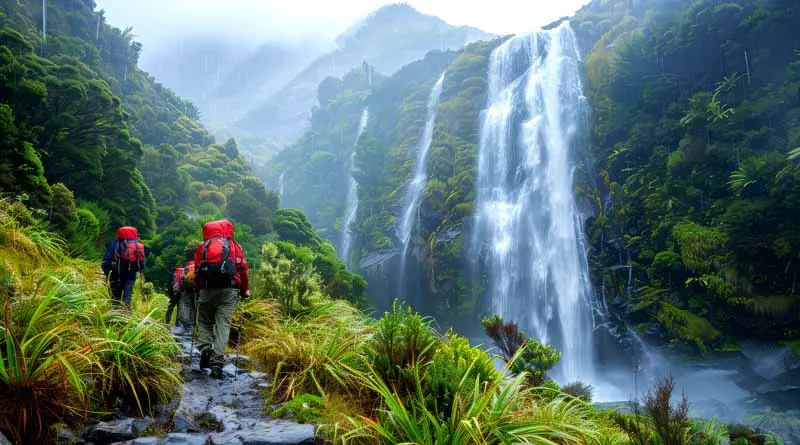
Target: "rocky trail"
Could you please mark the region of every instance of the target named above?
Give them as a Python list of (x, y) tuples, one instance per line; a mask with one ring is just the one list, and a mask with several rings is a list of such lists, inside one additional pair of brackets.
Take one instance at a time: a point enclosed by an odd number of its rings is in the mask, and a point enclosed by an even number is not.
[[(316, 426), (300, 424), (286, 420), (270, 418), (264, 414), (264, 400), (260, 393), (269, 384), (264, 373), (249, 370), (249, 357), (234, 354), (228, 355), (222, 380), (211, 379), (207, 371), (199, 371), (199, 352), (195, 349), (191, 355), (192, 345), (190, 336), (172, 332), (184, 352), (181, 358), (184, 380), (181, 398), (168, 407), (156, 418), (118, 418), (98, 423), (85, 429), (80, 439), (62, 431), (61, 443), (104, 445), (108, 444), (127, 445), (206, 445), (217, 444), (246, 445), (286, 445), (323, 443), (316, 436)], [(188, 364), (190, 356), (194, 357), (190, 368)]]

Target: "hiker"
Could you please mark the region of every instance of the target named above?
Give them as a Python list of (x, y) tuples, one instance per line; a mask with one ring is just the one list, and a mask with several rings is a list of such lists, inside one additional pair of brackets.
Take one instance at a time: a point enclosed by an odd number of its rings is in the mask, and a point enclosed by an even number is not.
[(194, 260), (196, 267), (196, 287), (199, 291), (198, 336), (198, 348), (201, 352), (200, 369), (210, 368), (212, 378), (222, 379), (222, 368), (230, 331), (233, 312), (239, 297), (245, 299), (249, 297), (248, 271), (243, 251), (240, 245), (234, 241), (234, 226), (229, 220), (223, 220), (206, 223), (202, 229), (204, 243), (196, 250)]
[(195, 287), (195, 265), (194, 261), (188, 261), (184, 267), (183, 274), (180, 286), (180, 300), (178, 308), (178, 319), (183, 329), (193, 332), (196, 320), (197, 293)]
[[(176, 267), (172, 275), (172, 280), (168, 290), (169, 302), (166, 312), (166, 319), (165, 323), (169, 325), (171, 320), (173, 311), (179, 303), (182, 295), (182, 284), (185, 267)], [(176, 311), (175, 326), (179, 326), (181, 322), (180, 317), (180, 310)]]
[(131, 298), (137, 274), (145, 269), (146, 263), (144, 246), (139, 240), (138, 230), (134, 227), (126, 226), (119, 228), (116, 233), (116, 239), (110, 243), (105, 253), (102, 264), (103, 271), (110, 284), (113, 301), (123, 303), (129, 307), (131, 303)]

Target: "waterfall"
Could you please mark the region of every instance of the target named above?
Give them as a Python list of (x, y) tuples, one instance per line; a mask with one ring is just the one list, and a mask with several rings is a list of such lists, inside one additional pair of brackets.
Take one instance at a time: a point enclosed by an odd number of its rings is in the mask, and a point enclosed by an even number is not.
[(584, 129), (585, 105), (580, 76), (580, 55), (575, 35), (567, 22), (554, 29), (513, 37), (492, 52), (489, 67), (489, 92), (487, 108), (483, 111), (480, 135), (478, 183), (473, 249), (480, 254), (489, 279), (487, 291), (494, 312), (516, 322), (531, 336), (562, 351), (562, 359), (552, 375), (562, 381), (591, 380), (593, 376), (592, 318), (591, 293), (586, 254), (583, 246), (581, 220), (574, 201), (572, 175), (575, 161), (573, 152)]
[(345, 219), (342, 228), (341, 256), (345, 263), (349, 268), (349, 263), (352, 244), (352, 235), (351, 226), (357, 216), (358, 206), (358, 195), (357, 191), (358, 185), (353, 175), (355, 168), (356, 147), (367, 125), (369, 117), (368, 109), (366, 107), (362, 113), (358, 129), (356, 138), (350, 158), (350, 172), (345, 213)]
[(416, 161), (413, 180), (409, 183), (406, 193), (405, 204), (401, 216), (401, 220), (398, 229), (398, 237), (402, 245), (402, 252), (399, 279), (400, 293), (402, 297), (405, 275), (406, 259), (413, 229), (418, 217), (418, 211), (421, 200), (426, 187), (427, 179), (426, 167), (428, 154), (432, 141), (437, 109), (442, 89), (445, 73), (443, 72), (434, 85), (428, 100), (426, 120), (422, 135), (416, 147)]
[(279, 199), (283, 200), (284, 192), (284, 184), (285, 186), (284, 180), (285, 174), (285, 170), (280, 174), (279, 179)]
[(47, 42), (46, 41), (47, 16), (47, 0), (42, 0), (42, 35), (43, 41)]
[(96, 35), (96, 40), (98, 40), (99, 42), (100, 37), (101, 21), (102, 17), (100, 13), (98, 11), (97, 16)]

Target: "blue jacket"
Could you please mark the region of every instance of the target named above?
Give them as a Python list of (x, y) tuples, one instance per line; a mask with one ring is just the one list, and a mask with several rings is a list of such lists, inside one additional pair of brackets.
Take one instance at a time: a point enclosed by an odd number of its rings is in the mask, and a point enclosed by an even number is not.
[[(107, 277), (110, 273), (113, 278), (117, 278), (118, 272), (112, 266), (112, 262), (114, 254), (117, 248), (118, 240), (113, 240), (108, 246), (103, 258), (102, 265), (102, 270)], [(121, 277), (124, 281), (135, 280), (138, 271), (128, 270), (124, 270)], [(147, 267), (146, 257), (141, 266), (141, 271)]]

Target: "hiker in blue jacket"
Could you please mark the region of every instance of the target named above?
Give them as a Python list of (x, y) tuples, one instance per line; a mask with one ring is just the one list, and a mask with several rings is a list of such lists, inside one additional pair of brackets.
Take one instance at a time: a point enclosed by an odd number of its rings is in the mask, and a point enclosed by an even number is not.
[(144, 246), (139, 240), (138, 230), (133, 227), (126, 226), (120, 228), (116, 234), (116, 239), (110, 243), (103, 258), (102, 267), (105, 276), (109, 279), (113, 300), (118, 301), (130, 306), (132, 295), (137, 273), (143, 271), (146, 265)]

